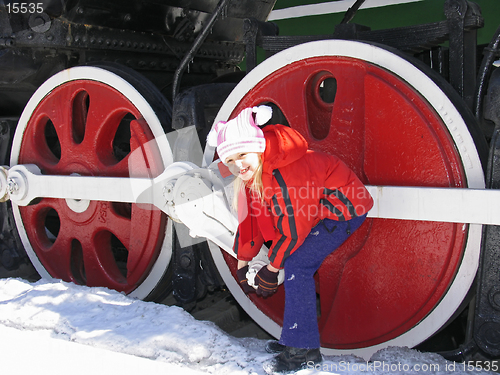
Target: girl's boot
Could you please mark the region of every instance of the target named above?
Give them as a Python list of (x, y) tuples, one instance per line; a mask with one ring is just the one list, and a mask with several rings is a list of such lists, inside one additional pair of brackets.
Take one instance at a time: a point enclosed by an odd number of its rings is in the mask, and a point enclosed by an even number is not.
[(322, 362), (322, 357), (319, 348), (311, 349), (306, 349), (290, 347), (286, 346), (284, 350), (272, 359), (264, 363), (263, 367), (267, 374), (285, 374), (307, 368), (313, 368), (318, 364)]

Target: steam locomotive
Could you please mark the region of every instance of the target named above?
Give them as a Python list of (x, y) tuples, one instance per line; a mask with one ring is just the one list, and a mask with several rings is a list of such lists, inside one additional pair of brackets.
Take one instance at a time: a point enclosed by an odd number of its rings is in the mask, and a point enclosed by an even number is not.
[[(342, 158), (367, 185), (453, 188), (483, 192), (500, 188), (500, 142), (498, 138), (500, 87), (499, 53), (500, 29), (496, 30), (500, 8), (495, 0), (403, 1), (408, 17), (413, 9), (440, 6), (435, 21), (373, 29), (358, 22), (370, 1), (350, 1), (282, 3), (271, 0), (53, 0), (16, 2), (0, 0), (0, 155), (3, 167), (0, 172), (0, 255), (0, 277), (55, 278), (83, 285), (107, 287), (147, 301), (161, 301), (171, 294), (181, 306), (193, 306), (215, 290), (227, 290), (252, 319), (272, 336), (279, 336), (284, 300), (283, 287), (268, 300), (245, 295), (235, 280), (236, 261), (229, 253), (210, 240), (185, 243), (180, 240), (190, 229), (145, 203), (115, 200), (72, 199), (59, 194), (64, 182), (23, 205), (13, 199), (24, 187), (10, 177), (9, 170), (17, 166), (35, 165), (42, 175), (135, 178), (154, 179), (175, 161), (188, 160), (200, 165), (217, 157), (204, 143), (214, 121), (226, 120), (246, 107), (265, 103), (273, 108), (273, 121), (298, 129), (313, 149), (335, 154)], [(318, 317), (323, 351), (328, 354), (351, 353), (367, 357), (386, 346), (431, 347), (451, 359), (467, 359), (478, 353), (490, 359), (500, 356), (500, 285), (498, 281), (500, 222), (421, 219), (416, 204), (405, 217), (371, 217), (343, 246), (327, 258), (317, 274)], [(195, 130), (187, 141), (199, 145), (201, 151), (187, 155), (172, 146), (187, 128)], [(453, 344), (439, 345), (431, 341), (451, 328)], [(297, 35), (296, 30), (315, 30), (318, 11), (328, 30)], [(397, 4), (376, 9), (378, 15), (398, 9)], [(403, 22), (406, 18), (388, 17), (382, 23)], [(435, 211), (454, 211), (438, 205)], [(328, 8), (344, 9), (332, 15)]]

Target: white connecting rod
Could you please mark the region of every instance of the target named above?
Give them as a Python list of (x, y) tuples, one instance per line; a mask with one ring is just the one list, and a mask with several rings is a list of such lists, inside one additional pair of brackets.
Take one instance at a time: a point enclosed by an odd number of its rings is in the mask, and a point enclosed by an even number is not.
[(90, 200), (124, 202), (132, 203), (136, 202), (138, 195), (152, 185), (153, 180), (148, 178), (135, 178), (101, 177), (85, 176), (73, 175), (69, 176), (57, 175), (42, 175), (38, 167), (34, 165), (18, 165), (9, 169), (6, 181), (6, 190), (10, 197), (11, 201), (21, 206), (28, 205), (33, 199), (42, 197), (49, 198), (56, 198), (80, 200)]
[[(176, 205), (174, 199), (179, 199), (167, 194), (174, 186), (178, 178), (188, 171), (196, 167), (167, 168), (165, 172), (154, 179), (83, 176), (56, 176), (42, 175), (35, 165), (18, 165), (9, 169), (3, 167), (0, 174), (0, 195), (3, 191), (17, 205), (28, 205), (34, 198), (45, 197), (80, 200), (93, 200), (153, 204), (168, 214), (172, 214), (171, 207)], [(375, 202), (367, 217), (378, 218), (480, 224), (500, 225), (500, 190), (456, 188), (379, 186), (366, 186)], [(213, 185), (213, 181), (201, 176), (208, 185)], [(209, 187), (203, 195), (213, 192)], [(214, 216), (207, 211), (203, 215)], [(177, 186), (177, 197), (181, 194)], [(191, 192), (194, 186), (190, 186)]]
[(388, 186), (366, 186), (374, 201), (374, 205), (367, 217), (409, 220), (417, 220), (443, 222), (478, 224), (500, 225), (500, 190), (484, 189), (456, 188), (412, 187)]

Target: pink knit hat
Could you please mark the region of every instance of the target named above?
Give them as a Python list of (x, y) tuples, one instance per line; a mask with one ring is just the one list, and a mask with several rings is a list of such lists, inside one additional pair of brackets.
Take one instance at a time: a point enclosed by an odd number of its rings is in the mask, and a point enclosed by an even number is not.
[(207, 144), (212, 147), (217, 147), (217, 152), (223, 164), (229, 156), (239, 153), (256, 152), (260, 153), (264, 152), (266, 145), (265, 139), (262, 130), (256, 125), (263, 125), (272, 117), (272, 108), (267, 106), (262, 105), (257, 107), (243, 109), (233, 120), (226, 121), (221, 121), (214, 125), (207, 138)]

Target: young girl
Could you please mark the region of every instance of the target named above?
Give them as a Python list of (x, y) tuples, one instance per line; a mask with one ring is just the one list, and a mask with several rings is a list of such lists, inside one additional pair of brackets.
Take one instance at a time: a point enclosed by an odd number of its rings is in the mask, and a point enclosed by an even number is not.
[[(266, 351), (279, 354), (263, 365), (267, 373), (295, 371), (321, 362), (319, 330), (317, 323), (315, 282), (313, 277), (325, 258), (342, 244), (362, 223), (373, 204), (372, 198), (360, 180), (344, 163), (334, 156), (309, 150), (306, 140), (296, 131), (289, 127), (281, 125), (269, 125), (261, 129), (257, 126), (266, 123), (271, 117), (271, 107), (261, 106), (245, 109), (235, 118), (227, 122), (219, 122), (213, 128), (208, 138), (209, 145), (216, 146), (218, 155), (223, 163), (237, 176), (236, 183), (241, 191), (234, 194), (238, 199), (239, 226), (234, 245), (238, 260), (237, 277), (245, 293), (255, 292), (264, 299), (275, 293), (278, 287), (278, 271), (284, 267), (285, 306), (282, 332), (279, 343), (273, 340), (267, 344)], [(256, 256), (265, 241), (273, 241), (268, 253), (270, 264), (259, 271), (255, 277), (256, 290), (247, 283), (248, 262)]]

